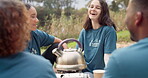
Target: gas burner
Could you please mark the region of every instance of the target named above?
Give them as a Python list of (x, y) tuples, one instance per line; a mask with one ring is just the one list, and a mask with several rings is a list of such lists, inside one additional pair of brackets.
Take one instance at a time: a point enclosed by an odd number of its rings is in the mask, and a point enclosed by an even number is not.
[(69, 70), (71, 71), (67, 70), (57, 70), (56, 74), (57, 78), (90, 78), (89, 75), (90, 74), (84, 73), (83, 74), (81, 70)]
[(90, 78), (88, 74), (84, 73), (67, 73), (61, 74), (57, 73), (56, 76), (58, 78)]
[(57, 73), (62, 73), (60, 74), (67, 73), (82, 73), (82, 71), (80, 70), (70, 70), (72, 71), (64, 70), (57, 70)]

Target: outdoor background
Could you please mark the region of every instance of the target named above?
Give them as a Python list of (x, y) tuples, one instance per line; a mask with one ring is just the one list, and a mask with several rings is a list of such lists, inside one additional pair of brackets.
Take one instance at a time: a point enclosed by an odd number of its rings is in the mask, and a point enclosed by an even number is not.
[[(87, 14), (87, 8), (89, 4), (90, 0), (20, 0), (24, 2), (24, 3), (28, 3), (34, 6), (37, 10), (38, 14), (38, 18), (40, 21), (38, 24), (38, 29), (42, 30), (48, 33), (49, 34), (53, 35), (62, 39), (73, 38), (77, 39), (82, 28)], [(129, 45), (133, 43), (130, 39), (129, 32), (128, 33), (125, 23), (124, 25), (125, 12), (126, 12), (125, 10), (128, 4), (128, 1), (130, 0), (106, 0), (107, 4), (108, 3), (110, 11), (110, 15), (115, 24), (116, 24), (117, 28), (117, 36), (118, 38), (117, 43), (117, 47), (123, 47)]]

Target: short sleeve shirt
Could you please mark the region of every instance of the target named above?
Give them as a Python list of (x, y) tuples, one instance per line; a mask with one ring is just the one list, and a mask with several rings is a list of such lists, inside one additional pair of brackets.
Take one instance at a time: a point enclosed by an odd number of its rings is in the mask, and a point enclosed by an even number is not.
[(6, 57), (0, 57), (0, 78), (56, 78), (56, 76), (53, 70), (51, 63), (47, 60), (40, 56), (35, 55), (30, 53), (25, 52), (21, 52), (21, 53), (16, 54)]
[(147, 63), (148, 59), (148, 38), (145, 38), (132, 45), (131, 46), (116, 50), (115, 50), (110, 58), (110, 59), (106, 68), (105, 69), (106, 71), (103, 78), (148, 78), (148, 61)]
[(53, 43), (54, 41), (54, 36), (52, 36), (42, 31), (38, 30), (34, 31), (32, 31), (31, 34), (31, 40), (30, 40), (26, 49), (26, 51), (34, 54), (41, 55), (40, 47), (45, 46), (47, 46)]
[(105, 65), (104, 60), (104, 56), (105, 52), (107, 54), (111, 54), (114, 49), (115, 51), (116, 47), (116, 41), (117, 39), (115, 29), (111, 26), (103, 26), (99, 28), (94, 30), (95, 29), (90, 29), (88, 30), (82, 29), (81, 34), (80, 32), (79, 40), (83, 46), (84, 52), (85, 62), (86, 60), (87, 65), (87, 69), (83, 71), (86, 72), (91, 72), (96, 69), (104, 69)]

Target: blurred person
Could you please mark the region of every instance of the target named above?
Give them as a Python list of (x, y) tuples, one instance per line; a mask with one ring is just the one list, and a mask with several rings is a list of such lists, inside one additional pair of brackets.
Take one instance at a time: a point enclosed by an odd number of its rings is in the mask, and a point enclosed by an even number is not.
[(90, 72), (90, 76), (92, 72), (93, 74), (93, 70), (100, 69), (104, 69), (105, 65), (105, 63), (107, 63), (109, 57), (112, 52), (112, 51), (116, 49), (116, 41), (117, 39), (116, 34), (115, 25), (111, 19), (109, 13), (108, 5), (107, 4), (104, 0), (92, 0), (88, 8), (88, 15), (85, 23), (84, 24), (83, 28), (80, 33), (79, 38), (79, 40), (83, 46), (84, 55), (87, 66), (87, 68), (83, 70), (83, 72), (88, 73)]
[[(56, 57), (53, 53), (52, 55), (52, 51), (53, 49), (58, 47), (58, 42), (59, 44), (62, 40), (58, 38), (48, 34), (47, 33), (37, 29), (37, 24), (39, 21), (37, 17), (37, 12), (35, 8), (29, 4), (25, 4), (26, 7), (29, 13), (29, 18), (30, 16), (29, 21), (30, 19), (30, 24), (29, 24), (31, 28), (31, 40), (28, 44), (28, 46), (26, 50), (29, 51), (29, 52), (37, 55), (41, 55), (41, 53), (40, 47), (44, 46), (48, 46), (51, 45), (42, 55), (44, 57), (49, 60), (50, 60), (50, 61), (53, 65), (56, 60)], [(64, 43), (63, 48), (67, 48), (67, 45), (65, 44)]]
[(24, 4), (18, 1), (10, 0), (0, 0), (0, 78), (56, 78), (55, 74), (53, 71), (51, 63), (47, 60), (40, 56), (35, 55), (23, 51), (27, 44), (27, 42), (30, 38), (30, 30), (29, 32), (30, 27), (28, 25), (28, 17), (27, 12), (28, 12)]
[(125, 22), (130, 33), (131, 39), (132, 40), (138, 42), (132, 45), (121, 49), (115, 50), (115, 51), (110, 58), (109, 62), (108, 63), (104, 77), (105, 78), (148, 78), (148, 65), (147, 61), (148, 57), (147, 58), (148, 54), (148, 4), (147, 0), (129, 0), (129, 2), (128, 6), (126, 10), (126, 15)]

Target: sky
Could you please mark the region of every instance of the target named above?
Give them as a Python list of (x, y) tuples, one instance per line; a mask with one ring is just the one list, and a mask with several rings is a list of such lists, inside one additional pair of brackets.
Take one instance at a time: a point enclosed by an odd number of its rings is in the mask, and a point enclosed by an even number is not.
[[(89, 0), (76, 0), (78, 2), (75, 4), (74, 5), (76, 9), (84, 8), (86, 4), (87, 4)], [(106, 0), (108, 4), (110, 4), (112, 0)]]
[[(77, 3), (73, 4), (73, 8), (74, 7), (77, 9), (85, 8), (86, 6), (85, 5), (91, 0), (76, 0), (76, 2)], [(40, 3), (33, 2), (32, 5), (42, 5), (44, 4)], [(107, 0), (105, 1), (109, 4), (112, 4), (110, 3), (114, 0)], [(21, 0), (25, 2), (27, 0)]]
[(76, 9), (84, 8), (86, 4), (87, 4), (89, 0), (85, 1), (86, 0), (77, 0), (77, 3), (74, 5)]

